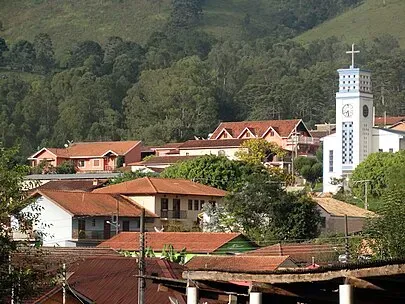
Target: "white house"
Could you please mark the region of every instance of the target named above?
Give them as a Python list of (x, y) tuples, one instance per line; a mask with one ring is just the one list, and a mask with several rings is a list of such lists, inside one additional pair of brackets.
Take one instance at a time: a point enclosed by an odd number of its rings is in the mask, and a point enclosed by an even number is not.
[[(44, 246), (59, 246), (74, 247), (78, 244), (92, 245), (96, 245), (101, 241), (107, 239), (116, 234), (116, 231), (139, 231), (140, 216), (142, 208), (134, 202), (119, 195), (90, 193), (86, 192), (52, 191), (48, 190), (38, 190), (33, 195), (36, 201), (21, 211), (27, 213), (36, 214), (37, 218), (32, 227), (32, 234), (40, 235)], [(147, 221), (149, 229), (153, 229), (153, 220), (157, 216), (147, 210), (146, 217), (152, 219)], [(18, 222), (14, 226), (16, 233), (18, 230)]]
[(336, 94), (336, 133), (323, 137), (323, 192), (336, 192), (340, 186), (331, 183), (333, 178), (341, 178), (348, 179), (357, 165), (367, 158), (369, 154), (380, 151), (389, 152), (396, 152), (405, 148), (405, 132), (391, 129), (374, 128), (374, 116), (371, 72), (354, 67), (354, 54), (360, 51), (354, 51), (354, 44), (351, 52), (347, 52), (352, 54), (352, 65), (347, 69), (339, 69), (339, 90)]

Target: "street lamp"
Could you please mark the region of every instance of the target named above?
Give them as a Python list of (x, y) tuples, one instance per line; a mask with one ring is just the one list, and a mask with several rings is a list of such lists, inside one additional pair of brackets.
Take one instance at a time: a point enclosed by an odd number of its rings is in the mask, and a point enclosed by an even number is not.
[(106, 223), (115, 227), (116, 233), (117, 236), (119, 232), (119, 230), (120, 224), (117, 222), (112, 222), (108, 220), (107, 219)]

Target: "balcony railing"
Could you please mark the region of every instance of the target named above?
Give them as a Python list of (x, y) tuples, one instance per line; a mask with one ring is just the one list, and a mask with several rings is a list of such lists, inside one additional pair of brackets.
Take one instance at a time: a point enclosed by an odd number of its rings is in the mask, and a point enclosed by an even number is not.
[(83, 230), (73, 229), (72, 234), (72, 239), (87, 240), (102, 240), (106, 239), (106, 235), (107, 236), (111, 237), (115, 235), (115, 231), (110, 231), (108, 235), (104, 230)]
[(179, 219), (186, 219), (187, 217), (187, 211), (183, 210), (161, 210), (161, 218)]
[(319, 145), (320, 143), (320, 139), (318, 138), (309, 137), (305, 136), (301, 136), (295, 137), (293, 136), (287, 140), (287, 145), (304, 144), (315, 145)]

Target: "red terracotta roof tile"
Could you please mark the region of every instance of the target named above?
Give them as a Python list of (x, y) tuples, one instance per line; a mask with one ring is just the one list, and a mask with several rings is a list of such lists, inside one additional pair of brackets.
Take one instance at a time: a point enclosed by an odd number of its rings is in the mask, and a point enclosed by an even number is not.
[(183, 145), (179, 147), (180, 151), (182, 149), (188, 149), (209, 148), (225, 148), (236, 147), (240, 147), (243, 142), (247, 140), (245, 139), (224, 139), (220, 141), (208, 140), (192, 140), (186, 141)]
[(188, 180), (180, 179), (169, 179), (159, 178), (145, 177), (97, 189), (92, 192), (97, 193), (109, 193), (132, 194), (167, 194), (190, 195), (224, 197), (228, 192), (212, 187), (208, 186)]
[(256, 136), (262, 137), (267, 130), (271, 127), (282, 137), (287, 137), (293, 131), (295, 127), (301, 120), (299, 119), (294, 119), (290, 120), (278, 120), (256, 121), (227, 122), (221, 123), (216, 129), (211, 136), (210, 139), (215, 139), (220, 133), (225, 128), (232, 136), (236, 138), (243, 132), (245, 128), (253, 129)]
[[(186, 248), (186, 253), (210, 253), (214, 252), (224, 245), (242, 235), (239, 233), (225, 233), (191, 232), (146, 232), (146, 247), (150, 247), (155, 251), (162, 251), (164, 245), (172, 245), (176, 251)], [(139, 251), (139, 232), (121, 232), (121, 233), (101, 243), (96, 247), (105, 247), (117, 250)]]
[(205, 271), (211, 271), (248, 272), (269, 272), (274, 271), (280, 268), (295, 268), (296, 266), (294, 262), (287, 256), (248, 256), (244, 255), (230, 256), (225, 256), (214, 255), (210, 256), (194, 256), (190, 261), (185, 264), (187, 268), (192, 271), (196, 271), (200, 270)]
[[(74, 215), (105, 216), (111, 216), (112, 214), (117, 212), (117, 202), (118, 204), (120, 216), (140, 217), (142, 208), (136, 204), (126, 199), (119, 195), (104, 194), (81, 192), (55, 191), (47, 190), (39, 190), (34, 192), (33, 196), (43, 196), (49, 199), (62, 208)], [(146, 217), (158, 217), (150, 212), (146, 212)]]
[(388, 125), (393, 125), (399, 122), (404, 121), (405, 121), (405, 116), (388, 116), (384, 118), (383, 116), (379, 117), (375, 117), (375, 125), (379, 126)]
[[(59, 157), (65, 158), (86, 157), (101, 157), (109, 151), (111, 151), (121, 156), (125, 155), (129, 151), (134, 147), (140, 143), (140, 141), (114, 141), (110, 142), (82, 142), (74, 143), (67, 148), (45, 148), (54, 154)], [(30, 157), (30, 159), (35, 157), (42, 149)]]
[(84, 192), (90, 192), (106, 183), (107, 182), (107, 179), (97, 180), (97, 184), (95, 186), (93, 180), (64, 180), (50, 181), (45, 184), (38, 187), (38, 190), (54, 190), (61, 191)]

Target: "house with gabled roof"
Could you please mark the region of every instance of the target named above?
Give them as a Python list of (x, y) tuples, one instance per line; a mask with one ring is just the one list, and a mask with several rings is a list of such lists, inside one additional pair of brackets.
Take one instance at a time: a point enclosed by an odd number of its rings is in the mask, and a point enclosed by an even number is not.
[[(164, 247), (171, 245), (177, 251), (186, 250), (186, 262), (192, 257), (198, 255), (221, 255), (238, 254), (256, 249), (257, 245), (241, 233), (226, 233), (204, 232), (146, 232), (145, 237), (145, 246), (153, 250), (156, 256), (160, 256)], [(139, 252), (139, 232), (123, 232), (99, 244), (97, 248), (109, 248), (118, 251), (135, 252)]]
[(33, 168), (44, 162), (49, 166), (54, 167), (61, 165), (64, 161), (72, 161), (77, 172), (97, 172), (114, 171), (119, 165), (119, 159), (122, 158), (122, 166), (131, 162), (136, 162), (141, 160), (142, 143), (139, 141), (113, 141), (109, 142), (83, 142), (73, 143), (65, 148), (43, 148), (32, 155), (28, 158)]
[(297, 148), (297, 155), (303, 155), (314, 154), (320, 144), (319, 139), (313, 137), (302, 120), (303, 119), (292, 119), (288, 120), (277, 120), (255, 121), (225, 122), (220, 123), (219, 125), (209, 137), (210, 140), (248, 139), (257, 138), (263, 138), (270, 142), (274, 142), (287, 151), (292, 151)]
[[(142, 207), (135, 202), (118, 194), (113, 194), (63, 191), (41, 190), (37, 190), (31, 195), (34, 200), (34, 202), (23, 209), (23, 213), (36, 215), (37, 219), (32, 225), (31, 230), (31, 238), (39, 238), (44, 246), (61, 246), (74, 247), (78, 245), (82, 245), (95, 246), (103, 240), (107, 239), (116, 234), (117, 231), (139, 231), (140, 219), (142, 211)], [(155, 226), (154, 222), (157, 217), (154, 213), (146, 210), (146, 227), (151, 230)], [(19, 229), (18, 222), (15, 220), (13, 224), (16, 236)]]
[(191, 229), (198, 224), (203, 205), (207, 203), (215, 205), (222, 202), (223, 197), (228, 193), (226, 191), (188, 180), (182, 179), (172, 179), (145, 177), (101, 188), (95, 189), (93, 193), (120, 194), (142, 206), (147, 210), (160, 217), (161, 225), (166, 226), (172, 223), (180, 225), (186, 229)]

